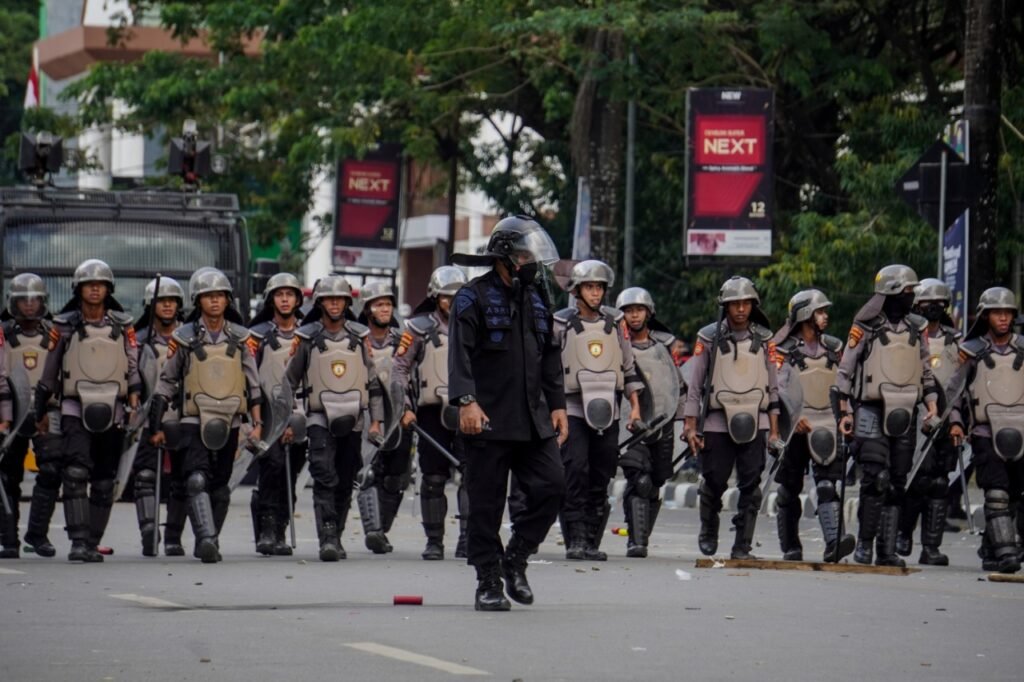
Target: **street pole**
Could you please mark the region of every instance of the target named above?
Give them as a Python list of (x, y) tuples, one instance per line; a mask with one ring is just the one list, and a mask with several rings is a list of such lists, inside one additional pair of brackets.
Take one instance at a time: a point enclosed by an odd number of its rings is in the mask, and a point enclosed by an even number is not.
[[(635, 173), (635, 147), (636, 105), (635, 98), (630, 98), (627, 107), (627, 137), (625, 214), (623, 268), (623, 288), (631, 286), (633, 282), (634, 248), (634, 203)], [(629, 64), (631, 68), (636, 66), (636, 54), (631, 51), (629, 58)]]
[(944, 150), (941, 155), (940, 177), (939, 215), (938, 224), (938, 247), (937, 278), (941, 279), (943, 276), (944, 252), (944, 236), (946, 213), (947, 177), (948, 154)]

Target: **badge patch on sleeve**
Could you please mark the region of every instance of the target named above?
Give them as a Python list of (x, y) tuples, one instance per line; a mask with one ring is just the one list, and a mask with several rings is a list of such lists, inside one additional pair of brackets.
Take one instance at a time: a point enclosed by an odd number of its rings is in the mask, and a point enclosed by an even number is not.
[(298, 349), (301, 342), (300, 337), (296, 336), (292, 338), (292, 342), (289, 353), (289, 356), (294, 356)]
[(851, 349), (857, 346), (863, 337), (864, 333), (862, 329), (858, 326), (854, 326), (850, 329), (847, 345)]
[(137, 343), (136, 332), (133, 327), (127, 327), (125, 334), (130, 348), (137, 348)]
[(705, 351), (705, 347), (702, 341), (697, 341), (693, 351), (693, 356), (695, 357), (700, 355)]
[(251, 336), (246, 339), (246, 344), (250, 351), (253, 356), (255, 357), (259, 347), (259, 342), (255, 337)]
[(168, 359), (172, 358), (176, 354), (178, 347), (177, 341), (172, 337), (168, 342), (168, 348), (167, 357)]
[(406, 331), (401, 336), (396, 354), (398, 356), (403, 356), (407, 351), (409, 347), (413, 342), (413, 338), (410, 332)]
[(60, 332), (55, 328), (57, 327), (52, 327), (49, 332), (49, 339), (48, 350), (51, 351), (55, 350), (59, 341), (60, 337)]

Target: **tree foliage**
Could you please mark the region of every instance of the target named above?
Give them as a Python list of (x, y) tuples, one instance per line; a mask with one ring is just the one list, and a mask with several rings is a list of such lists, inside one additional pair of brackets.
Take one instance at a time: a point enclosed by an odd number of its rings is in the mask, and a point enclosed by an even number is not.
[[(122, 100), (133, 108), (119, 126), (140, 130), (175, 129), (189, 116), (207, 130), (222, 127), (221, 151), (231, 160), (231, 173), (216, 180), (216, 188), (238, 192), (249, 209), (256, 242), (273, 243), (309, 208), (311, 179), (341, 156), (362, 153), (377, 140), (400, 140), (415, 159), (459, 168), (458, 185), (482, 189), (501, 210), (544, 214), (560, 246), (568, 249), (581, 147), (595, 139), (579, 122), (589, 107), (618, 107), (632, 97), (637, 103), (637, 282), (653, 291), (661, 317), (688, 336), (711, 317), (718, 285), (733, 269), (686, 266), (681, 257), (687, 87), (767, 86), (776, 92), (776, 255), (771, 263), (734, 267), (757, 280), (772, 320), (781, 321), (787, 300), (799, 287), (820, 286), (835, 302), (836, 326), (842, 326), (869, 293), (873, 271), (890, 262), (908, 262), (924, 277), (933, 274), (935, 233), (896, 198), (892, 185), (954, 116), (960, 102), (965, 8), (960, 0), (493, 0), (375, 2), (363, 0), (198, 0), (189, 2), (133, 2), (135, 11), (158, 8), (163, 24), (184, 40), (204, 32), (222, 58), (215, 62), (152, 52), (136, 64), (101, 64), (68, 92), (83, 101), (81, 124), (111, 121), (112, 100)], [(999, 274), (1007, 277), (1021, 240), (1012, 220), (1024, 180), (1022, 140), (1006, 128), (1000, 162), (1000, 241)], [(1022, 3), (1006, 3), (1004, 115), (1023, 130)], [(470, 143), (480, 129), (496, 129), (501, 116), (514, 121), (491, 145)], [(243, 47), (253, 38), (262, 42), (258, 57), (246, 57)]]

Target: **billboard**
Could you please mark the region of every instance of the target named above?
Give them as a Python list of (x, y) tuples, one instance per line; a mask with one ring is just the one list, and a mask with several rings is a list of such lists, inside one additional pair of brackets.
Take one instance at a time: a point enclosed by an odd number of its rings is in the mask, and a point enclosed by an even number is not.
[(690, 256), (771, 256), (773, 196), (772, 144), (773, 140), (773, 91), (766, 89), (732, 88), (689, 89), (687, 96), (687, 170), (684, 227), (684, 254)]
[(336, 205), (332, 262), (335, 269), (342, 270), (352, 267), (394, 269), (398, 268), (398, 240), (402, 178), (402, 146), (397, 144), (381, 144), (362, 159), (345, 159), (340, 161), (337, 169)]

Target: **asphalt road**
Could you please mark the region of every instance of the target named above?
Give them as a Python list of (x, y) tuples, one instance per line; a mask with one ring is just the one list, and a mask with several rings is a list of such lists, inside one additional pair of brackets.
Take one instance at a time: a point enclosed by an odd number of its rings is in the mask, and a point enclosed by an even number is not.
[[(607, 563), (565, 562), (557, 526), (528, 568), (538, 603), (496, 615), (473, 612), (474, 570), (451, 557), (456, 526), (450, 526), (447, 561), (426, 563), (419, 558), (423, 542), (411, 492), (391, 534), (395, 553), (376, 557), (364, 549), (357, 519), (350, 518), (344, 537), (349, 560), (329, 565), (318, 561), (309, 497), (298, 504), (299, 547), (294, 557), (261, 558), (254, 554), (246, 488), (237, 491), (221, 542), (225, 561), (208, 567), (191, 558), (141, 558), (133, 506), (117, 504), (105, 542), (117, 551), (101, 565), (69, 564), (60, 510), (51, 531), (58, 557), (0, 561), (0, 680), (396, 680), (436, 680), (467, 676), (530, 680), (841, 680), (1020, 680), (1024, 658), (1019, 647), (1024, 614), (1024, 585), (987, 582), (974, 552), (979, 539), (966, 533), (945, 535), (953, 566), (897, 576), (695, 568), (697, 515), (693, 509), (663, 509), (647, 560), (624, 558), (625, 538), (607, 535), (603, 547), (612, 556)], [(760, 556), (779, 558), (774, 521), (762, 515), (756, 538)], [(823, 547), (815, 521), (802, 521), (806, 556), (817, 556)], [(422, 595), (423, 606), (394, 606), (394, 595)], [(723, 521), (722, 550), (732, 545)]]

